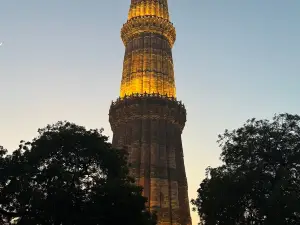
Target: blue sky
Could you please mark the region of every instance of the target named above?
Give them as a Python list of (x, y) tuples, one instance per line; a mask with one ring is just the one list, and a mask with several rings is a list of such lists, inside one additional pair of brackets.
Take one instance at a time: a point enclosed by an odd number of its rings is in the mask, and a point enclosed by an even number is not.
[[(206, 166), (218, 166), (220, 150), (216, 142), (218, 134), (226, 129), (233, 129), (240, 126), (249, 118), (271, 118), (273, 114), (282, 112), (299, 113), (300, 79), (300, 26), (300, 0), (250, 0), (246, 1), (234, 0), (220, 1), (184, 0), (169, 0), (169, 6), (172, 21), (177, 29), (177, 40), (173, 51), (177, 89), (177, 97), (185, 103), (188, 111), (187, 123), (183, 136), (185, 160), (189, 184), (189, 196), (195, 198), (197, 188), (204, 176)], [(103, 127), (106, 134), (112, 136), (108, 120), (108, 111), (111, 101), (118, 97), (121, 77), (124, 48), (120, 38), (121, 25), (126, 21), (130, 0), (109, 1), (101, 0), (57, 0), (45, 1), (35, 0), (17, 1), (2, 0), (0, 10), (0, 42), (4, 42), (0, 49), (0, 144), (11, 150), (15, 149), (21, 139), (29, 140), (35, 136), (38, 128), (60, 120), (68, 120), (90, 128)], [(193, 212), (193, 225), (198, 222), (197, 215)]]

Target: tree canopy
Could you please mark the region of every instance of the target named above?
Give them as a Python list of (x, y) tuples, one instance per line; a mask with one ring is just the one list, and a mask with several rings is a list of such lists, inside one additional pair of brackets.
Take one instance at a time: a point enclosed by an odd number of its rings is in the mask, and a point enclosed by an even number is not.
[(145, 210), (146, 198), (141, 196), (142, 188), (135, 185), (133, 179), (129, 177), (126, 159), (127, 155), (125, 151), (113, 149), (106, 136), (102, 135), (102, 130), (88, 130), (81, 126), (68, 122), (59, 122), (38, 130), (38, 137), (29, 142), (21, 141), (19, 148), (9, 155), (3, 147), (0, 147), (0, 224), (12, 224), (11, 219), (16, 218), (15, 223), (22, 225), (80, 225), (117, 224), (146, 225), (155, 223), (155, 218)]
[(191, 201), (200, 216), (201, 224), (207, 225), (283, 225), (300, 224), (300, 119), (299, 115), (281, 114), (274, 116), (272, 121), (251, 119), (246, 122), (242, 127), (232, 131), (226, 130), (224, 134), (219, 136), (218, 141), (222, 149), (221, 158), (223, 163), (220, 167), (214, 168), (207, 168), (207, 175), (200, 185), (197, 198)]

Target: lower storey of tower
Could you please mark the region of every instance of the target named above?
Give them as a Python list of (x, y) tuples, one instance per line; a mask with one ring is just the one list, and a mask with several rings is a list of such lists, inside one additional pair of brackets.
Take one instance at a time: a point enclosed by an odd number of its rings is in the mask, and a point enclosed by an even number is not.
[(137, 184), (143, 186), (143, 194), (148, 200), (147, 207), (152, 211), (157, 212), (158, 218), (158, 224), (165, 225), (190, 225), (191, 223), (188, 193), (188, 188), (185, 169), (181, 136), (186, 119), (186, 112), (184, 106), (174, 99), (144, 95), (142, 96), (132, 96), (113, 103), (110, 109), (110, 121), (113, 132), (113, 146), (119, 148), (127, 148), (129, 155), (128, 160), (130, 167), (131, 176), (135, 178)]

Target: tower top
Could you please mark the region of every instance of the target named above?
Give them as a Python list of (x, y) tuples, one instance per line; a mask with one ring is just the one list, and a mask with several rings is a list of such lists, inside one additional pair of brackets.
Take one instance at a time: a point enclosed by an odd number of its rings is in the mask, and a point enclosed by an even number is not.
[(146, 16), (154, 16), (162, 18), (169, 20), (168, 4), (168, 0), (131, 0), (131, 4), (128, 15), (128, 20), (129, 20), (135, 17)]

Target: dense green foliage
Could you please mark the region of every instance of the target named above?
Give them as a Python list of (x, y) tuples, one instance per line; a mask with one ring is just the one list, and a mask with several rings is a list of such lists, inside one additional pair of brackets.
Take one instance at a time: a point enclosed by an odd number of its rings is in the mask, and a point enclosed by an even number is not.
[(219, 136), (219, 142), (222, 149), (221, 158), (224, 164), (218, 168), (207, 168), (207, 177), (202, 182), (198, 191), (198, 198), (192, 201), (199, 214), (201, 220), (201, 224), (208, 225), (276, 225), (283, 225), (300, 224), (300, 119), (299, 115), (282, 114), (274, 116), (273, 121), (251, 119), (242, 127), (236, 130), (230, 132), (226, 130), (224, 134)]
[(59, 122), (39, 130), (39, 136), (30, 142), (21, 142), (19, 148), (9, 156), (4, 148), (0, 147), (0, 224), (10, 224), (11, 218), (17, 218), (17, 224), (24, 225), (97, 225), (120, 224), (141, 225), (156, 224), (152, 216), (146, 211), (145, 206), (146, 199), (141, 194), (142, 188), (134, 185), (133, 181), (128, 175), (125, 151), (113, 149), (106, 136), (102, 135), (102, 130), (87, 130), (83, 127), (67, 122)]

